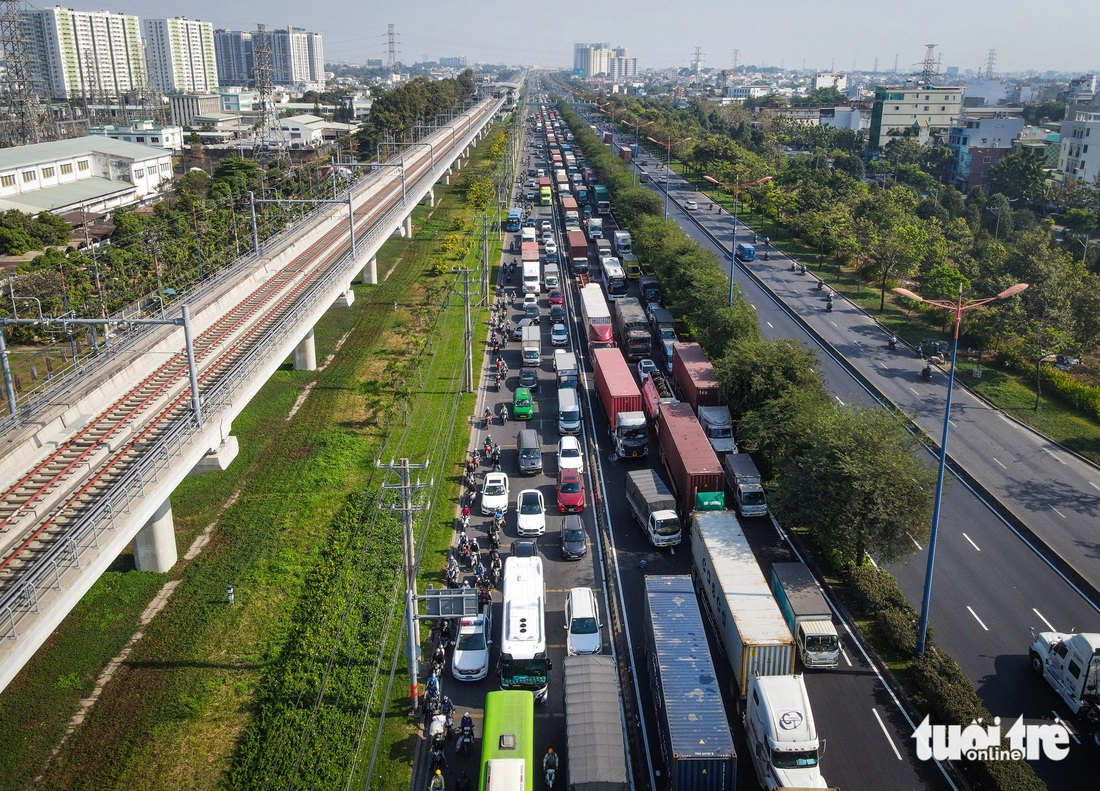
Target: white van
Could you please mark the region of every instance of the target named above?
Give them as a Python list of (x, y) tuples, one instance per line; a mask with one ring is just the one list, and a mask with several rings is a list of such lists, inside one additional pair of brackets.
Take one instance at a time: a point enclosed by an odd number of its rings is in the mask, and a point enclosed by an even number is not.
[(569, 590), (566, 606), (567, 654), (572, 655), (586, 655), (602, 653), (601, 625), (598, 614), (598, 607), (595, 593), (591, 588), (580, 587)]
[(558, 388), (558, 429), (560, 434), (576, 434), (580, 432), (581, 424), (580, 407), (576, 389)]

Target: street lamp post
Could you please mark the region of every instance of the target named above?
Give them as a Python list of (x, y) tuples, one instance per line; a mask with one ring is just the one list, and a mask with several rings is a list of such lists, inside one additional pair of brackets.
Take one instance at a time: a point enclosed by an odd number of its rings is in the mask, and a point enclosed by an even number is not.
[(689, 137), (676, 141), (671, 140), (667, 141), (663, 141), (647, 136), (647, 140), (666, 147), (666, 164), (665, 183), (664, 190), (665, 194), (664, 203), (664, 220), (667, 224), (668, 208), (669, 186), (671, 148), (693, 139)]
[[(733, 217), (733, 226), (731, 246), (730, 280), (729, 287), (728, 306), (732, 307), (734, 288), (734, 274), (736, 266), (736, 255), (738, 224), (738, 199), (741, 186), (738, 179), (732, 184), (719, 181), (708, 175), (704, 175), (703, 179), (721, 187), (732, 188), (734, 200)], [(768, 181), (773, 177), (769, 176), (743, 186), (753, 186)]]
[(940, 454), (929, 543), (925, 582), (920, 617), (916, 654), (921, 657), (925, 650), (933, 575), (940, 517), (950, 423), (950, 418), (957, 351), (962, 315), (964, 311), (1013, 296), (1028, 288), (1027, 283), (1018, 283), (994, 296), (965, 303), (962, 299), (962, 285), (956, 301), (926, 299), (905, 288), (893, 288), (894, 292), (909, 299), (937, 307), (954, 313), (954, 329), (952, 353), (941, 442)]
[(640, 137), (640, 129), (655, 123), (655, 121), (651, 121), (641, 124), (631, 124), (627, 123), (628, 126), (634, 127), (636, 133), (634, 150), (632, 158), (632, 187), (636, 187), (637, 181), (638, 157)]

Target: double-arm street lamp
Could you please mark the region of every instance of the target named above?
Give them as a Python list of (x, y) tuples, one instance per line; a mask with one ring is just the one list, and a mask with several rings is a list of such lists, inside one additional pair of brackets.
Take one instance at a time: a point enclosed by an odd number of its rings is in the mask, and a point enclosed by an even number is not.
[(632, 187), (636, 187), (637, 181), (638, 157), (640, 137), (640, 129), (655, 123), (653, 120), (640, 124), (631, 124), (626, 121), (626, 125), (635, 129), (635, 139), (634, 150), (632, 156), (632, 169), (633, 173), (632, 178)]
[(663, 141), (647, 136), (647, 140), (659, 145), (666, 147), (666, 162), (665, 183), (664, 190), (665, 194), (664, 207), (664, 221), (667, 222), (668, 210), (669, 184), (671, 148), (682, 144), (691, 140), (691, 137), (684, 138), (679, 140), (673, 140)]
[(963, 303), (961, 285), (956, 301), (926, 299), (905, 288), (893, 288), (894, 292), (909, 299), (943, 309), (954, 313), (954, 335), (942, 435), (928, 552), (928, 557), (918, 633), (916, 656), (921, 656), (925, 652), (931, 593), (940, 516), (945, 469), (957, 351), (962, 315), (964, 311), (1016, 295), (1029, 287), (1028, 283), (1018, 283), (994, 296)]
[[(742, 187), (737, 179), (733, 184), (721, 182), (708, 175), (704, 175), (703, 179), (718, 186), (731, 189), (734, 197), (733, 226), (731, 248), (730, 280), (729, 287), (728, 305), (732, 307), (734, 288), (734, 274), (736, 266), (736, 255), (738, 224), (738, 202), (739, 192)], [(771, 180), (771, 175), (763, 178), (745, 185), (745, 187), (752, 186)]]

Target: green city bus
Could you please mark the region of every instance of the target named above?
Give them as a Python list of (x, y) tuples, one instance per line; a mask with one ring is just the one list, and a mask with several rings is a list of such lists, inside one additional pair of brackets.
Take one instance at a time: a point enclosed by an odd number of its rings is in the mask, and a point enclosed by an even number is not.
[(534, 756), (534, 695), (528, 691), (491, 691), (486, 695), (479, 791), (533, 791), (535, 767)]

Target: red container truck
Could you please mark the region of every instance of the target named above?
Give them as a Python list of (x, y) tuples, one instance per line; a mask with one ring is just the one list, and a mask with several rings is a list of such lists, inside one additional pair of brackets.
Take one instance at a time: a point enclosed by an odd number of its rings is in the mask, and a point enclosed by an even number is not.
[(696, 496), (701, 493), (721, 493), (724, 489), (723, 471), (715, 454), (696, 418), (690, 404), (682, 402), (661, 405), (657, 419), (661, 459), (672, 483), (672, 488), (681, 509), (681, 515), (685, 517), (696, 509)]
[(630, 458), (643, 456), (648, 453), (648, 430), (642, 404), (642, 395), (620, 350), (616, 348), (593, 349), (592, 354), (597, 389), (609, 423), (609, 430), (618, 458)]
[(583, 231), (577, 230), (568, 232), (567, 237), (569, 263), (573, 274), (587, 274), (589, 270), (588, 243)]
[(696, 412), (699, 406), (721, 406), (721, 401), (717, 379), (712, 365), (699, 344), (695, 343), (674, 343), (673, 348), (673, 376), (685, 402)]
[(537, 242), (523, 242), (521, 248), (521, 261), (525, 262), (530, 261), (538, 262), (540, 260), (539, 251), (539, 247)]

